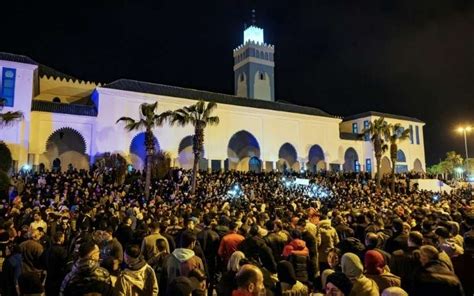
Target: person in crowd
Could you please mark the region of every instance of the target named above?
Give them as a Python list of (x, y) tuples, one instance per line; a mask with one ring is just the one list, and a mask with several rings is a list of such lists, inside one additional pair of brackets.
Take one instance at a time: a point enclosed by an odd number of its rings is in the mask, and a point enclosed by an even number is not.
[(127, 246), (124, 257), (124, 260), (127, 267), (120, 275), (117, 280), (116, 287), (119, 295), (128, 296), (138, 296), (143, 295), (158, 296), (158, 282), (153, 268), (149, 266), (141, 255), (140, 246), (131, 244)]
[(132, 223), (132, 219), (128, 217), (124, 219), (124, 220), (118, 227), (115, 233), (115, 236), (122, 246), (125, 247), (133, 242), (134, 236), (134, 232), (131, 227)]
[(389, 272), (387, 267), (385, 263), (385, 259), (381, 253), (375, 250), (370, 250), (366, 252), (364, 260), (365, 273), (366, 277), (375, 281), (380, 291), (382, 291), (389, 287), (395, 286), (400, 288), (401, 284), (400, 276), (399, 277)]
[(272, 251), (275, 261), (281, 261), (282, 257), (283, 250), (289, 238), (289, 236), (282, 232), (282, 226), (281, 221), (278, 220), (276, 221), (271, 220), (267, 222), (267, 226), (269, 233), (263, 238)]
[(205, 226), (197, 235), (197, 239), (205, 255), (206, 262), (207, 264), (209, 277), (208, 281), (209, 283), (208, 296), (212, 296), (212, 292), (216, 284), (217, 278), (216, 279), (218, 268), (218, 257), (217, 253), (219, 248), (220, 239), (218, 233), (213, 229), (218, 223), (208, 215), (204, 215), (203, 221)]
[(32, 272), (27, 272), (20, 274), (18, 280), (20, 295), (23, 296), (41, 296), (45, 295), (41, 277), (38, 273)]
[(366, 277), (363, 273), (364, 269), (362, 263), (360, 259), (356, 254), (352, 253), (347, 253), (342, 256), (341, 262), (342, 272), (352, 281), (353, 285), (350, 296), (375, 296), (379, 295), (379, 290), (377, 285), (375, 281)]
[(102, 232), (103, 238), (103, 244), (101, 250), (101, 260), (105, 260), (109, 257), (111, 257), (119, 262), (120, 265), (123, 260), (123, 248), (120, 242), (113, 235), (113, 231), (112, 227), (108, 226), (106, 230)]
[(265, 291), (264, 280), (263, 275), (261, 271), (257, 266), (250, 264), (244, 264), (236, 275), (237, 290), (236, 288), (232, 293), (232, 296), (257, 296), (264, 295)]
[(444, 251), (449, 257), (449, 258), (453, 258), (461, 255), (465, 252), (462, 246), (455, 242), (455, 240), (451, 237), (451, 233), (449, 231), (446, 227), (440, 226), (435, 231), (436, 236), (437, 234), (437, 245), (439, 249)]
[(160, 234), (160, 222), (152, 222), (150, 226), (151, 233), (144, 238), (141, 245), (141, 252), (145, 260), (150, 264), (149, 260), (158, 255), (159, 251), (157, 247), (157, 240), (162, 239), (165, 245), (165, 250), (169, 255), (170, 251), (169, 245), (167, 239)]
[(47, 277), (46, 275), (45, 288), (46, 294), (47, 296), (54, 295), (58, 295), (61, 285), (62, 281), (67, 273), (67, 268), (66, 264), (68, 255), (65, 246), (64, 248), (65, 237), (64, 233), (58, 230), (53, 237), (53, 242), (52, 246), (43, 253), (43, 259), (45, 264)]
[(42, 260), (42, 255), (44, 251), (44, 248), (39, 241), (41, 240), (42, 234), (39, 229), (31, 229), (31, 238), (23, 242), (19, 245), (22, 257), (22, 272), (35, 272), (39, 274), (43, 273), (44, 268)]
[(222, 237), (219, 247), (218, 251), (218, 255), (221, 257), (224, 264), (228, 264), (227, 263), (230, 257), (237, 249), (239, 244), (246, 238), (237, 232), (238, 225), (236, 221), (232, 221), (229, 225), (229, 232)]
[(354, 295), (350, 293), (352, 292), (353, 284), (351, 281), (344, 273), (340, 272), (334, 272), (327, 277), (325, 288), (326, 294), (324, 295), (329, 296), (345, 296)]
[(218, 284), (216, 288), (218, 295), (228, 296), (232, 296), (232, 291), (237, 288), (235, 280), (235, 276), (240, 269), (240, 268), (246, 261), (244, 252), (239, 251), (235, 251), (231, 256), (227, 264), (226, 271), (222, 275), (221, 279)]
[(271, 249), (266, 244), (264, 239), (260, 237), (259, 229), (260, 229), (258, 225), (253, 225), (249, 232), (249, 236), (246, 238), (239, 244), (238, 249), (244, 253), (248, 259), (256, 262), (260, 262), (264, 268), (265, 268), (271, 273), (276, 273), (276, 263)]
[(297, 280), (296, 274), (292, 264), (287, 261), (280, 261), (277, 266), (278, 276), (277, 292), (276, 295), (297, 296), (304, 296), (309, 295), (309, 291), (308, 287), (301, 282)]
[(110, 295), (115, 295), (110, 276), (107, 270), (99, 266), (100, 250), (98, 246), (92, 241), (86, 241), (79, 247), (79, 258), (74, 265), (71, 272), (68, 273), (62, 282), (59, 295), (64, 296), (76, 296), (95, 293), (103, 296)]
[(181, 241), (182, 247), (174, 250), (170, 256), (168, 256), (163, 264), (162, 273), (159, 281), (165, 283), (165, 281), (168, 285), (173, 281), (175, 277), (182, 276), (187, 276), (194, 269), (198, 268), (204, 270), (204, 265), (201, 259), (197, 256), (195, 254), (193, 250), (197, 240), (196, 236), (190, 232), (183, 232), (181, 236)]
[(392, 221), (392, 226), (393, 234), (387, 241), (385, 247), (385, 251), (391, 254), (395, 251), (398, 250), (407, 250), (408, 248), (408, 234), (404, 232), (404, 227), (403, 222), (404, 221), (399, 218), (397, 218)]
[(196, 288), (192, 293), (193, 296), (204, 296), (208, 294), (207, 289), (208, 285), (207, 284), (207, 277), (204, 270), (198, 269), (193, 269), (188, 275), (188, 276), (195, 284)]
[(318, 238), (310, 232), (306, 226), (307, 222), (303, 219), (298, 220), (297, 228), (301, 233), (301, 239), (305, 242), (309, 252), (309, 259), (307, 268), (308, 274), (308, 281), (312, 283), (313, 287), (317, 285), (317, 277), (319, 276), (318, 255)]
[(408, 296), (408, 294), (406, 291), (399, 287), (389, 287), (384, 290), (381, 295), (384, 296)]
[(407, 244), (408, 242), (408, 248), (406, 251), (402, 250), (398, 250), (394, 252), (391, 261), (390, 268), (391, 272), (401, 278), (401, 287), (407, 291), (413, 288), (409, 286), (412, 282), (411, 278), (412, 279), (417, 271), (421, 268), (420, 255), (420, 248), (423, 244), (423, 235), (417, 231), (413, 231), (409, 233)]
[(329, 268), (328, 260), (327, 256), (329, 250), (334, 248), (339, 242), (339, 237), (334, 227), (331, 226), (331, 220), (325, 215), (321, 215), (320, 220), (318, 225), (319, 227), (319, 231), (321, 239), (321, 243), (318, 247), (318, 251), (319, 265), (321, 271), (325, 270), (325, 269)]
[(19, 295), (19, 287), (18, 280), (21, 273), (22, 275), (22, 257), (20, 248), (17, 244), (12, 249), (12, 253), (5, 259), (2, 266), (1, 281), (1, 295), (11, 296), (15, 296)]
[(417, 271), (414, 276), (412, 285), (409, 286), (413, 289), (409, 291), (407, 291), (410, 295), (418, 296), (416, 295), (464, 295), (463, 289), (459, 280), (452, 270), (450, 266), (444, 261), (439, 258), (440, 252), (433, 246), (425, 245), (420, 248), (420, 260), (422, 268)]
[(382, 254), (384, 258), (385, 263), (390, 266), (391, 257), (392, 255), (380, 248), (381, 244), (379, 235), (373, 232), (370, 232), (366, 234), (365, 240), (366, 252), (370, 250), (374, 250)]
[(464, 238), (464, 254), (456, 257), (451, 260), (453, 264), (455, 273), (459, 278), (462, 284), (466, 296), (467, 295), (474, 295), (474, 274), (473, 270), (474, 262), (474, 235), (469, 235)]
[(39, 211), (35, 211), (37, 212), (34, 212), (33, 217), (34, 221), (30, 223), (30, 231), (35, 230), (36, 230), (39, 228), (41, 228), (45, 233), (47, 230), (47, 223), (43, 220), (40, 212)]

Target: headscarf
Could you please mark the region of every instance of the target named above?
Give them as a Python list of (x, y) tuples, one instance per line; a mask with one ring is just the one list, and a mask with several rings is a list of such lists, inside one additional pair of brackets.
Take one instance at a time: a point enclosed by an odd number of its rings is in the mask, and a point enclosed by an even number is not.
[(378, 275), (383, 273), (383, 269), (385, 265), (384, 259), (383, 255), (379, 252), (375, 250), (370, 250), (366, 252), (364, 260), (366, 272), (367, 274)]
[(341, 265), (343, 273), (351, 280), (359, 278), (363, 273), (363, 267), (362, 263), (360, 259), (356, 254), (350, 252), (343, 255), (341, 261)]

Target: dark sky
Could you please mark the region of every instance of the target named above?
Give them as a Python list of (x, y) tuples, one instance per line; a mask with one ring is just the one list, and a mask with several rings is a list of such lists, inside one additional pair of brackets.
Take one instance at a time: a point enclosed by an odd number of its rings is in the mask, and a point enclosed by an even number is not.
[[(251, 7), (257, 7), (257, 24), (264, 28), (266, 41), (276, 46), (276, 99), (320, 108), (334, 115), (343, 116), (371, 110), (413, 116), (426, 122), (425, 133), (427, 163), (431, 164), (444, 157), (445, 151), (456, 150), (464, 156), (464, 143), (462, 137), (454, 131), (459, 124), (474, 123), (474, 0), (367, 0), (363, 1), (319, 0), (268, 0), (264, 1), (224, 0), (189, 1), (129, 0), (63, 1), (57, 4), (46, 1), (16, 0), (1, 4), (0, 18), (3, 25), (0, 35), (0, 51), (25, 54), (42, 63), (82, 79), (108, 83), (119, 78), (126, 78), (227, 93), (233, 93), (232, 50), (242, 42), (242, 31), (245, 22), (249, 23)], [(474, 155), (474, 132), (470, 137), (470, 149)]]

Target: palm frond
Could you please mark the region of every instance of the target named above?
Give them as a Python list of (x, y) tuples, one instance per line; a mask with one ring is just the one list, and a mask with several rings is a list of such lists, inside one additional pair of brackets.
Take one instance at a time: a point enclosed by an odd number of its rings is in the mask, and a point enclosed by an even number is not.
[(1, 113), (0, 116), (0, 124), (6, 126), (12, 123), (16, 120), (19, 119), (23, 118), (23, 116), (22, 112), (18, 111), (14, 111), (16, 112), (11, 112)]
[(120, 122), (125, 121), (125, 124), (129, 124), (130, 123), (135, 122), (135, 119), (128, 117), (123, 117), (119, 118), (116, 122), (116, 124)]
[(155, 114), (153, 118), (155, 123), (157, 126), (161, 126), (165, 121), (170, 119), (173, 115), (173, 112), (169, 110), (164, 112), (163, 112), (159, 114)]
[(213, 126), (214, 125), (218, 125), (220, 122), (220, 118), (216, 116), (211, 116), (213, 117), (207, 117), (206, 124)]

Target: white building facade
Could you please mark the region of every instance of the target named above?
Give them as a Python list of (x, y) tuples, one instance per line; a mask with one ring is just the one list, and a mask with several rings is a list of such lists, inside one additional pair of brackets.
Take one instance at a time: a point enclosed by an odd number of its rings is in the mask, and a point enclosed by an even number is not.
[[(53, 166), (64, 169), (70, 164), (79, 169), (88, 169), (96, 158), (107, 152), (119, 153), (138, 169), (142, 169), (145, 159), (144, 136), (142, 132), (126, 132), (122, 124), (116, 124), (117, 119), (123, 116), (138, 118), (140, 104), (158, 102), (158, 112), (173, 110), (194, 104), (200, 99), (219, 104), (214, 114), (220, 117), (220, 125), (206, 128), (204, 154), (200, 164), (201, 170), (220, 170), (265, 171), (289, 169), (298, 170), (365, 171), (373, 173), (376, 164), (371, 143), (357, 136), (370, 121), (383, 115), (389, 123), (399, 123), (413, 131), (409, 140), (400, 144), (400, 159), (397, 163), (397, 171), (425, 171), (423, 129), (424, 123), (417, 119), (397, 115), (369, 112), (341, 119), (316, 108), (305, 107), (274, 101), (274, 46), (263, 43), (263, 30), (252, 26), (246, 30), (244, 44), (234, 50), (235, 96), (137, 81), (122, 79), (103, 85), (79, 80), (40, 64), (28, 57), (0, 52), (0, 97), (6, 98), (7, 103), (2, 112), (9, 111), (22, 111), (25, 116), (22, 120), (0, 129), (0, 140), (6, 142), (12, 152), (16, 171), (26, 164), (51, 170)], [(172, 127), (166, 124), (154, 131), (156, 147), (170, 153), (175, 167), (192, 168), (192, 127)], [(390, 169), (391, 164), (387, 157), (382, 169)]]

